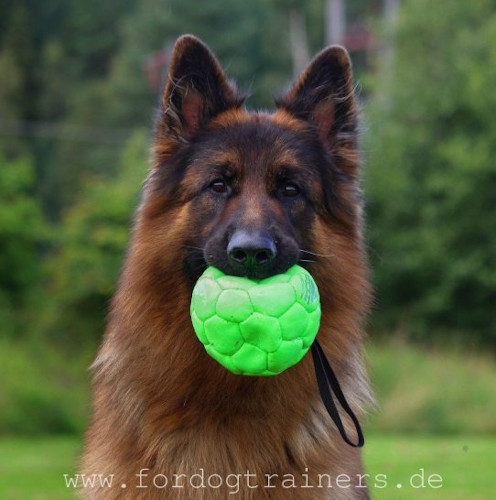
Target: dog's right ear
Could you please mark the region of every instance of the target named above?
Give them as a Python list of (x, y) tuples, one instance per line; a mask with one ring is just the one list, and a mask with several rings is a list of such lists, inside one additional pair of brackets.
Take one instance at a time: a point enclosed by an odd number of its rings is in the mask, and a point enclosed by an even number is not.
[(245, 99), (239, 95), (235, 87), (229, 82), (215, 57), (205, 44), (192, 35), (184, 35), (178, 39), (174, 47), (167, 80), (162, 98), (162, 103), (157, 132), (161, 135), (165, 134), (168, 140), (187, 141), (209, 120), (221, 112), (233, 107), (240, 107)]

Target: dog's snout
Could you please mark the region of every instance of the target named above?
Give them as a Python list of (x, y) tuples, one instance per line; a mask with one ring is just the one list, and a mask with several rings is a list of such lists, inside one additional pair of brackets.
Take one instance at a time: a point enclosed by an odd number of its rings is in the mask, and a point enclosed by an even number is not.
[(234, 232), (229, 241), (227, 248), (227, 252), (230, 263), (238, 268), (240, 267), (246, 270), (256, 270), (270, 263), (276, 257), (277, 251), (275, 241), (270, 235), (259, 232), (238, 229)]

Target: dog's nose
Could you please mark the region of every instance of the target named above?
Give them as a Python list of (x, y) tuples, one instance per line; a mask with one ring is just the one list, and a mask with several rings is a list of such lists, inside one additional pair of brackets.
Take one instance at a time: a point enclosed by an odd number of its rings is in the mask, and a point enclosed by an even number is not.
[(243, 230), (236, 230), (231, 237), (227, 247), (227, 251), (230, 262), (236, 266), (248, 270), (255, 270), (262, 267), (267, 264), (275, 258), (277, 252), (274, 239), (268, 235), (260, 232)]

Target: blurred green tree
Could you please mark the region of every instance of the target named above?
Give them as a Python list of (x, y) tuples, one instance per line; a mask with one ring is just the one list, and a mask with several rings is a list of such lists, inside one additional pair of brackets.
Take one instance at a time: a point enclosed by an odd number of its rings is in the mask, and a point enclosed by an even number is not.
[(114, 291), (129, 235), (132, 214), (139, 200), (138, 195), (145, 174), (148, 144), (144, 133), (137, 131), (129, 140), (124, 150), (117, 174), (111, 179), (92, 176), (87, 178), (79, 200), (64, 213), (56, 242), (57, 250), (48, 261), (46, 271), (51, 283), (51, 291), (49, 299), (45, 305), (46, 313), (43, 319), (42, 329), (51, 340), (64, 341), (69, 346), (86, 344), (88, 338), (92, 343), (102, 335), (108, 303)]
[[(207, 2), (197, 2), (193, 0), (144, 0), (124, 24), (122, 45), (113, 65), (107, 88), (109, 113), (114, 123), (132, 127), (137, 124), (148, 126), (157, 102), (167, 67), (168, 58), (176, 38), (185, 33), (192, 33), (204, 40), (218, 56), (229, 76), (237, 80), (241, 87), (253, 93), (253, 105), (268, 106), (272, 104), (271, 93), (278, 91), (290, 74), (290, 56), (286, 42), (287, 32), (287, 22), (278, 20), (276, 11), (267, 0), (255, 0), (248, 2), (241, 0), (211, 0)], [(155, 64), (162, 62), (158, 69), (158, 81), (147, 80), (146, 73)]]
[(34, 172), (32, 162), (28, 157), (20, 157), (14, 161), (8, 161), (0, 155), (0, 315), (1, 333), (8, 334), (17, 333), (26, 323), (27, 317), (21, 313), (38, 289), (37, 284), (40, 278), (41, 263), (39, 252), (42, 245), (48, 234), (46, 224), (43, 218), (41, 208), (33, 194)]
[(453, 0), (447, 9), (444, 3), (425, 0), (405, 0), (402, 5), (395, 35), (395, 51), (387, 82), (380, 73), (375, 82), (376, 102), (370, 115), (366, 140), (371, 159), (366, 180), (369, 202), (371, 246), (379, 304), (376, 318), (378, 327), (402, 329), (415, 338), (429, 340), (434, 333), (453, 338), (458, 334), (467, 341), (496, 343), (496, 220), (496, 171), (494, 160), (496, 153), (496, 96), (490, 83), (496, 81), (496, 2), (492, 0), (468, 3), (463, 0)]
[(99, 90), (110, 69), (111, 62), (120, 45), (120, 23), (135, 5), (131, 0), (68, 2), (61, 0), (45, 0), (41, 2), (34, 0), (0, 0), (0, 75), (0, 148), (8, 159), (28, 152), (33, 157), (36, 177), (36, 193), (42, 202), (45, 212), (53, 218), (57, 218), (61, 206), (69, 204), (78, 188), (79, 175), (85, 171), (94, 171), (117, 160), (116, 147), (95, 134), (88, 140), (81, 131), (63, 127), (68, 123), (96, 126), (106, 123), (102, 95), (98, 109), (90, 108), (88, 104)]
[[(186, 32), (197, 34), (209, 44), (227, 67), (228, 73), (253, 94), (252, 103), (256, 106), (272, 105), (271, 95), (282, 87), (290, 73), (290, 58), (287, 43), (287, 19), (281, 20), (269, 1), (215, 0), (200, 3), (192, 0), (145, 0), (139, 3), (128, 0), (89, 0), (83, 3), (48, 0), (41, 2), (34, 0), (0, 0), (2, 16), (0, 38), (0, 71), (4, 77), (0, 81), (0, 149), (10, 158), (28, 150), (35, 160), (36, 188), (47, 214), (56, 221), (62, 208), (70, 205), (79, 190), (81, 177), (88, 173), (104, 172), (113, 176), (123, 142), (133, 129), (150, 126), (166, 68), (167, 56), (176, 37)], [(150, 65), (156, 74), (150, 80)]]

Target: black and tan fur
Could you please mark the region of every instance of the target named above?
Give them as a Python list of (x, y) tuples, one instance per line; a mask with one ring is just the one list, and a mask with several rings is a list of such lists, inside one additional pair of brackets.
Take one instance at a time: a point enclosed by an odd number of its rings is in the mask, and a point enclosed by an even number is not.
[(288, 93), (277, 101), (275, 113), (247, 111), (238, 90), (229, 82), (211, 52), (193, 36), (184, 36), (177, 40), (157, 120), (153, 151), (153, 164), (143, 192), (118, 290), (113, 300), (107, 331), (93, 368), (93, 418), (86, 435), (81, 473), (114, 474), (114, 488), (82, 491), (84, 498), (202, 498), (206, 499), (229, 498), (228, 489), (136, 489), (136, 474), (145, 467), (150, 478), (153, 474), (196, 473), (199, 469), (224, 476), (252, 471), (262, 485), (266, 474), (301, 474), (307, 470), (311, 484), (317, 485), (317, 474), (349, 475), (351, 488), (284, 489), (278, 481), (273, 489), (243, 487), (234, 499), (368, 498), (366, 488), (355, 488), (363, 471), (360, 452), (344, 443), (321, 403), (309, 353), (299, 364), (274, 377), (244, 377), (231, 374), (208, 356), (193, 332), (188, 314), (193, 283), (209, 263), (229, 272), (239, 273), (226, 258), (225, 247), (234, 229), (241, 227), (260, 229), (271, 235), (277, 247), (277, 258), (257, 274), (261, 277), (280, 272), (297, 262), (310, 270), (321, 292), (322, 318), (318, 338), (330, 359), (353, 409), (360, 415), (370, 398), (362, 351), (364, 317), (369, 307), (370, 295), (362, 236), (360, 178), (356, 131), (356, 113), (350, 62), (345, 49), (331, 46), (318, 54)]

